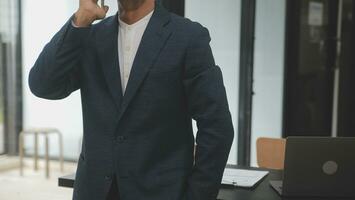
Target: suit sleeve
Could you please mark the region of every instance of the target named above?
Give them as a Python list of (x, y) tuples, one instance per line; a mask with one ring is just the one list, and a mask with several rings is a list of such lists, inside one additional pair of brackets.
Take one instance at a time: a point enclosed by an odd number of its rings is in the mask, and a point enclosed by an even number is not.
[(197, 131), (196, 142), (197, 144), (195, 156), (195, 163), (193, 167), (192, 173), (189, 178), (186, 192), (187, 200), (215, 200), (218, 194), (224, 169), (226, 165), (234, 136), (234, 131), (226, 95), (221, 69), (215, 64), (212, 52), (209, 43), (211, 39), (207, 28), (201, 28), (193, 38), (187, 51), (185, 63), (184, 78), (183, 82), (187, 99), (190, 114), (197, 123), (198, 133)]
[(81, 59), (86, 40), (90, 32), (91, 27), (81, 28), (77, 28), (73, 27), (72, 23), (73, 15), (60, 30), (54, 36), (41, 52), (34, 65), (30, 70), (28, 82), (31, 92), (38, 97), (48, 99), (62, 99), (68, 96), (73, 92), (80, 88), (80, 71)]

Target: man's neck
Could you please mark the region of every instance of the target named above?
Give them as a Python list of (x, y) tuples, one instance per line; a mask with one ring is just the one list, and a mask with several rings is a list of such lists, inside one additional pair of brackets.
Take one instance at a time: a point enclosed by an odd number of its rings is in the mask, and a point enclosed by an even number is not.
[(155, 1), (150, 1), (148, 0), (135, 10), (125, 10), (124, 8), (120, 8), (120, 19), (124, 22), (130, 25), (131, 24), (133, 24), (143, 18), (147, 15), (152, 11), (154, 10), (155, 6)]

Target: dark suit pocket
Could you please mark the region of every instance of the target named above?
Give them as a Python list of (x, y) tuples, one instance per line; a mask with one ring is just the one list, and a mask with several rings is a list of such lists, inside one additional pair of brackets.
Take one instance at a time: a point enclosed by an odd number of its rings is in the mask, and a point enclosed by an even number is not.
[(144, 98), (148, 105), (157, 105), (166, 106), (170, 101), (171, 103), (171, 98), (179, 98), (177, 91), (181, 86), (180, 76), (181, 76), (180, 72), (176, 69), (172, 70), (162, 70), (150, 70), (148, 73), (144, 84), (142, 84), (141, 91), (145, 98)]
[(169, 80), (174, 77), (177, 78), (180, 73), (179, 68), (162, 68), (154, 69), (155, 68), (148, 70), (148, 78), (152, 78), (156, 79), (156, 78), (164, 80)]
[(147, 71), (150, 73), (163, 73), (176, 71), (176, 72), (180, 69), (178, 65), (167, 65), (163, 67), (161, 66), (154, 66)]

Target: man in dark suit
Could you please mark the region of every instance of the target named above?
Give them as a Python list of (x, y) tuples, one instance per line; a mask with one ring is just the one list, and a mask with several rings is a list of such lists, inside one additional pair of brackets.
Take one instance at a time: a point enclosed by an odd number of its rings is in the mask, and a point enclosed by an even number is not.
[[(153, 0), (119, 0), (120, 12), (96, 24), (91, 23), (97, 19), (104, 18), (108, 8), (97, 6), (97, 0), (80, 0), (80, 6), (78, 10), (44, 48), (29, 74), (29, 86), (34, 95), (47, 99), (63, 99), (80, 88), (83, 117), (84, 138), (78, 163), (73, 196), (74, 200), (100, 200), (109, 199), (132, 200), (216, 200), (222, 176), (234, 136), (232, 123), (220, 68), (215, 64), (209, 43), (210, 39), (208, 30), (197, 23), (170, 13)], [(195, 140), (192, 127), (192, 119), (196, 120), (198, 129), (196, 140), (196, 150), (194, 156), (194, 146)]]

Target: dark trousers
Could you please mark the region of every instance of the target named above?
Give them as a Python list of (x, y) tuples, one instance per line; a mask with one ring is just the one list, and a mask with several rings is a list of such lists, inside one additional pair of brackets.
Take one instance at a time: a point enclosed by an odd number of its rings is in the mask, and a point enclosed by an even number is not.
[(118, 187), (117, 183), (116, 176), (113, 176), (113, 178), (110, 189), (107, 196), (106, 200), (119, 200), (119, 194)]

